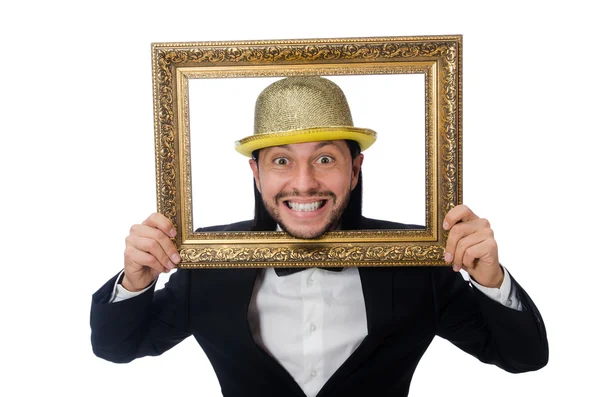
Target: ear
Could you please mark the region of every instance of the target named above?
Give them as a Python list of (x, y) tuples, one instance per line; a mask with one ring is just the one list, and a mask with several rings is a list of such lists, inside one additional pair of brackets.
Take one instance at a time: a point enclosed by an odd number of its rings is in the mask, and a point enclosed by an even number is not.
[(351, 186), (352, 191), (356, 186), (358, 182), (359, 175), (362, 164), (363, 164), (364, 156), (361, 152), (353, 159), (352, 164)]
[(261, 188), (259, 173), (258, 164), (254, 159), (249, 159), (249, 164), (252, 170), (256, 186), (259, 192), (262, 193)]

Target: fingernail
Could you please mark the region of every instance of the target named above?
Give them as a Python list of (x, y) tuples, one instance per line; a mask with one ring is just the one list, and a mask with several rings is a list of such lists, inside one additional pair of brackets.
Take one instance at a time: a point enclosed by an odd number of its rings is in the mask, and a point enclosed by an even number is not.
[(444, 220), (443, 224), (443, 228), (446, 230), (450, 229), (449, 228), (449, 225), (447, 221), (446, 223)]
[(175, 264), (180, 262), (181, 258), (180, 258), (179, 254), (176, 253), (171, 256), (171, 259), (174, 264), (175, 262)]
[(175, 237), (176, 235), (176, 231), (174, 228), (169, 231), (169, 236), (171, 237)]
[(452, 267), (455, 272), (458, 272), (460, 270), (458, 266), (457, 265), (453, 265)]
[(169, 270), (171, 270), (176, 266), (170, 261), (169, 260), (166, 266)]
[(453, 257), (451, 253), (447, 252), (446, 252), (444, 256), (444, 260), (449, 263), (450, 262), (451, 262)]

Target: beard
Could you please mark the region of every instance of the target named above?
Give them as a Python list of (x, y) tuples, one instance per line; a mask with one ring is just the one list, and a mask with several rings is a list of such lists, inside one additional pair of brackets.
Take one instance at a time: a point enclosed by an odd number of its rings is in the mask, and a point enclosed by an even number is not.
[(331, 199), (332, 203), (332, 209), (327, 222), (320, 228), (308, 231), (297, 228), (284, 222), (278, 209), (279, 202), (284, 199), (290, 197), (297, 197), (298, 193), (281, 192), (276, 195), (272, 202), (267, 202), (263, 197), (263, 202), (266, 209), (269, 214), (281, 228), (284, 231), (295, 238), (304, 239), (317, 239), (327, 232), (336, 229), (340, 223), (343, 214), (349, 202), (351, 190), (350, 189), (339, 199), (334, 193), (329, 191), (325, 192), (316, 192), (310, 195), (310, 197), (326, 197)]

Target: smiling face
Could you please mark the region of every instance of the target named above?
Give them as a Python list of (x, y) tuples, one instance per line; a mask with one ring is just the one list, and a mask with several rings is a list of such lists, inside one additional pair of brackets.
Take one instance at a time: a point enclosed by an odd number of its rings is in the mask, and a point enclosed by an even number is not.
[(295, 237), (305, 239), (317, 238), (326, 232), (336, 228), (348, 203), (351, 191), (355, 188), (363, 158), (362, 153), (352, 159), (349, 148), (344, 140), (313, 142), (285, 145), (261, 149), (258, 161), (249, 160), (253, 172), (257, 187), (260, 192), (267, 211), (283, 230)]

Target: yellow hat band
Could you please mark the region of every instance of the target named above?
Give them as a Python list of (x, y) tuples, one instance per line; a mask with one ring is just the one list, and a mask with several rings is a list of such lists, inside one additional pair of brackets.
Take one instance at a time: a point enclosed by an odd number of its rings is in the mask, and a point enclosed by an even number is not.
[(352, 140), (358, 143), (362, 152), (374, 143), (376, 139), (376, 134), (374, 130), (352, 127), (326, 127), (322, 128), (313, 128), (291, 131), (253, 135), (236, 142), (235, 147), (236, 151), (250, 158), (253, 151), (269, 147), (300, 143), (336, 140)]

